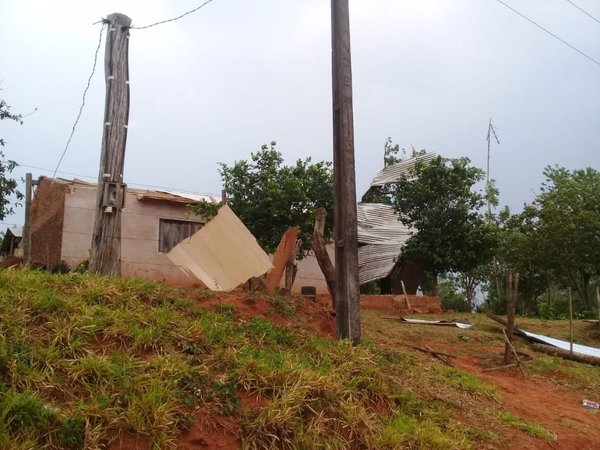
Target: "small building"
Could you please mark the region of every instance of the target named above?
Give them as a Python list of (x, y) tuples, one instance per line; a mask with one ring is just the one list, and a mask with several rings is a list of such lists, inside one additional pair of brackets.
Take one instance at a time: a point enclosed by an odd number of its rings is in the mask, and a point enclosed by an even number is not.
[[(168, 259), (166, 255), (180, 241), (190, 236), (205, 224), (202, 218), (188, 212), (188, 206), (203, 200), (216, 203), (220, 200), (214, 196), (127, 188), (124, 208), (122, 212), (121, 249), (121, 273), (123, 277), (140, 278), (180, 285), (198, 284), (198, 280), (192, 280)], [(90, 257), (92, 237), (96, 213), (97, 185), (76, 179), (70, 180), (56, 178), (40, 177), (34, 192), (31, 208), (31, 263), (52, 269), (64, 263), (72, 270), (81, 263)]]
[(23, 255), (23, 249), (21, 245), (22, 239), (23, 231), (22, 227), (9, 227), (6, 231), (0, 245), (0, 256), (3, 257), (11, 256), (22, 257)]

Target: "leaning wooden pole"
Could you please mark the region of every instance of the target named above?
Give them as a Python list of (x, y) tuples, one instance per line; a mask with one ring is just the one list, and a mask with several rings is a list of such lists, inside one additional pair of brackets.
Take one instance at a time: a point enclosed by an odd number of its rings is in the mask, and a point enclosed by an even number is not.
[(129, 111), (129, 90), (128, 57), (129, 30), (132, 20), (123, 14), (115, 13), (107, 17), (108, 28), (106, 41), (105, 60), (106, 90), (105, 109), (98, 183), (96, 215), (91, 248), (90, 271), (102, 275), (119, 276), (121, 271), (120, 263), (121, 247), (121, 210), (124, 204), (126, 186), (123, 182), (123, 173)]
[(357, 242), (357, 219), (354, 150), (351, 60), (348, 0), (331, 0), (332, 42), (333, 122), (334, 166), (334, 225), (336, 282), (335, 289), (336, 333), (338, 339), (348, 339), (355, 345), (359, 343), (361, 335)]
[(26, 173), (25, 183), (26, 187), (25, 200), (25, 217), (23, 231), (23, 237), (24, 263), (27, 267), (31, 265), (31, 210), (32, 192), (32, 188), (33, 182), (31, 173)]

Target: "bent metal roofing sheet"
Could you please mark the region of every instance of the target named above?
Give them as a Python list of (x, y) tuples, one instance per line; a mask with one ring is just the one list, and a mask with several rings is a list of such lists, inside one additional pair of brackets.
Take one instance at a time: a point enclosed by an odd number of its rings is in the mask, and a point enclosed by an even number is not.
[(400, 253), (402, 247), (411, 235), (411, 230), (400, 222), (396, 213), (390, 205), (374, 203), (360, 203), (357, 208), (358, 228), (358, 243), (363, 245), (358, 248), (359, 276), (359, 283), (364, 284), (379, 279), (387, 277), (394, 268), (396, 259)]
[(399, 179), (401, 175), (412, 169), (417, 161), (430, 161), (437, 156), (435, 153), (424, 153), (426, 154), (416, 156), (393, 165), (385, 167), (374, 177), (371, 183), (371, 186), (381, 186), (395, 182)]

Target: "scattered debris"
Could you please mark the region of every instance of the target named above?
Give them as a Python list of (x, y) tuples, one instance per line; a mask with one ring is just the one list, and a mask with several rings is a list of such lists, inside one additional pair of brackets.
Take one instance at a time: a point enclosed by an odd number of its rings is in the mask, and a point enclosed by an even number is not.
[(435, 325), (442, 326), (455, 326), (462, 329), (470, 329), (474, 327), (474, 323), (455, 321), (457, 320), (433, 320), (415, 319), (411, 319), (403, 317), (391, 317), (383, 317), (384, 319), (395, 320), (411, 324)]
[(531, 344), (531, 348), (536, 351), (548, 354), (552, 356), (557, 356), (569, 360), (586, 363), (591, 365), (600, 366), (600, 358), (595, 357), (582, 354), (575, 352), (572, 355), (569, 350), (565, 350), (561, 348), (549, 345), (538, 343)]
[(524, 378), (527, 378), (521, 361), (516, 350), (515, 349), (510, 339), (509, 338), (505, 329), (502, 329), (503, 333), (506, 343), (516, 360), (516, 364), (519, 368)]
[[(570, 351), (570, 344), (568, 341), (564, 341), (543, 335), (533, 333), (523, 330), (521, 330), (524, 335), (530, 339), (559, 348), (563, 350)], [(578, 353), (582, 355), (590, 356), (596, 358), (600, 361), (600, 349), (598, 348), (583, 345), (579, 344), (573, 344), (573, 352)]]
[(448, 365), (452, 365), (451, 362), (451, 358), (456, 358), (456, 355), (438, 351), (433, 349), (426, 345), (423, 347), (416, 346), (407, 344), (403, 344), (404, 346), (426, 353), (430, 354), (439, 359), (443, 362)]
[(585, 399), (582, 400), (582, 405), (587, 408), (594, 409), (600, 409), (600, 403), (592, 401)]
[(225, 205), (220, 208), (216, 217), (189, 238), (185, 239), (172, 249), (167, 255), (172, 262), (177, 265), (189, 276), (193, 275), (200, 279), (209, 289), (217, 291), (230, 291), (247, 280), (264, 274), (273, 268), (268, 256), (259, 245), (254, 237), (230, 208)]
[[(537, 342), (530, 346), (535, 350), (541, 352), (571, 360), (582, 362), (594, 365), (600, 365), (600, 349), (579, 344), (573, 344), (573, 353), (570, 352), (570, 342), (557, 339), (542, 335), (529, 332), (515, 327), (514, 333)], [(501, 317), (487, 312), (486, 316), (505, 326), (508, 323)]]

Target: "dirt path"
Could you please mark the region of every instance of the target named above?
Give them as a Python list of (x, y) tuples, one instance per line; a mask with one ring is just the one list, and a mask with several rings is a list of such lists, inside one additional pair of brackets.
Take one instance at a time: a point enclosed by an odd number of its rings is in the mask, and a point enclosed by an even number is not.
[(514, 442), (515, 448), (548, 449), (568, 449), (591, 450), (600, 448), (600, 414), (594, 414), (594, 411), (581, 406), (582, 397), (577, 391), (565, 388), (539, 377), (533, 377), (523, 378), (520, 372), (511, 369), (488, 372), (481, 372), (481, 361), (474, 357), (464, 356), (455, 361), (456, 365), (463, 369), (476, 373), (481, 380), (498, 388), (502, 394), (499, 401), (503, 409), (507, 410), (524, 419), (541, 425), (555, 433), (558, 439), (552, 443), (545, 443), (537, 438), (531, 442), (524, 442), (521, 438)]

